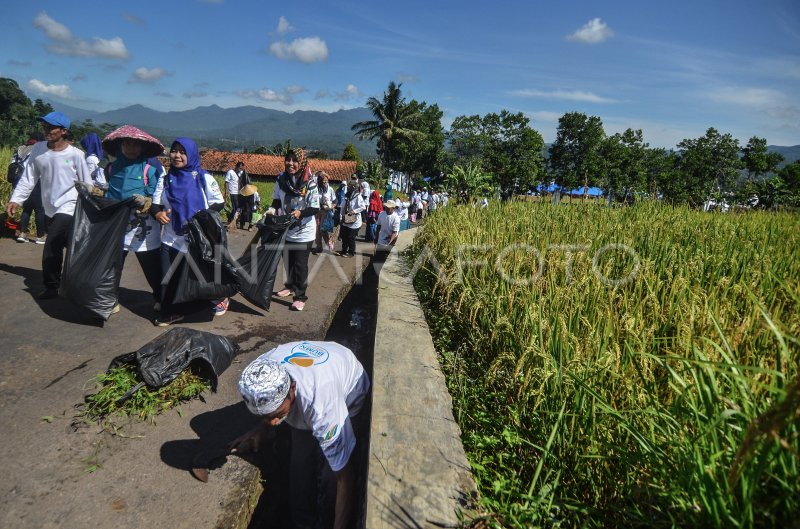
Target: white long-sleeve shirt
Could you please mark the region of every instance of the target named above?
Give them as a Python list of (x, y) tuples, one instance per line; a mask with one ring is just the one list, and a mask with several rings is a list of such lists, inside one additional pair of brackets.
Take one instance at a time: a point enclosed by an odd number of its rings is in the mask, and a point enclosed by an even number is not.
[(37, 182), (41, 182), (41, 190), (43, 206), (47, 217), (52, 217), (58, 213), (73, 215), (78, 195), (74, 185), (76, 181), (92, 184), (91, 176), (83, 152), (71, 145), (60, 151), (48, 150), (47, 142), (43, 141), (35, 145), (28, 160), (25, 170), (9, 201), (21, 204), (29, 197)]

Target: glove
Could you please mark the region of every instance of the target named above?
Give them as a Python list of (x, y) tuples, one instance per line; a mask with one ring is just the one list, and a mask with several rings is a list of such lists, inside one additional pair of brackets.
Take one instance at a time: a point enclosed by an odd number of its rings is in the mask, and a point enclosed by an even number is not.
[(141, 215), (145, 215), (149, 213), (150, 208), (152, 205), (152, 201), (151, 197), (147, 197), (137, 194), (133, 196), (135, 209), (137, 214)]
[(94, 196), (103, 197), (105, 194), (105, 190), (99, 187), (95, 186), (91, 186), (91, 188), (89, 191), (92, 196)]
[(276, 210), (272, 207), (271, 207), (267, 209), (264, 214), (266, 216), (273, 216), (276, 214)]

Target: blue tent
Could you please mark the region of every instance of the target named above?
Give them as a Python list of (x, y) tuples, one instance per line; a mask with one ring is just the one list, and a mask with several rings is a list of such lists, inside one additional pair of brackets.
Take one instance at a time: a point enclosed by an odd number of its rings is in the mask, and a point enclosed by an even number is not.
[(548, 186), (544, 186), (543, 184), (539, 184), (537, 187), (537, 191), (541, 192), (552, 193), (553, 193), (561, 188), (559, 186), (555, 184), (551, 184)]
[(603, 190), (597, 187), (589, 187), (585, 194), (584, 192), (584, 187), (579, 187), (569, 192), (569, 194), (574, 196), (576, 195), (581, 196), (585, 195), (595, 197), (599, 197), (604, 195)]

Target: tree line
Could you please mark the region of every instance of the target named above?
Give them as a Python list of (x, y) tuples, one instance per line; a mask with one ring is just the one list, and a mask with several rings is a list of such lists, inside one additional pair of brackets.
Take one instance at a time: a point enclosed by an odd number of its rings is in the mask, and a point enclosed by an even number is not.
[(540, 133), (531, 127), (530, 120), (521, 113), (502, 112), (483, 115), (457, 116), (447, 132), (441, 125), (442, 112), (437, 105), (403, 98), (400, 84), (390, 82), (381, 99), (372, 97), (366, 102), (375, 119), (355, 123), (351, 128), (359, 139), (376, 140), (378, 157), (384, 171), (401, 171), (415, 178), (428, 177), (433, 185), (445, 186), (467, 200), (494, 191), (508, 197), (555, 184), (563, 189), (601, 187), (607, 195), (623, 200), (635, 196), (650, 196), (670, 203), (700, 206), (710, 199), (753, 207), (800, 206), (800, 160), (780, 168), (784, 156), (767, 150), (767, 139), (754, 136), (743, 146), (732, 136), (710, 127), (702, 137), (682, 140), (675, 149), (653, 148), (646, 143), (641, 130), (628, 129), (622, 133), (607, 135), (600, 118), (579, 112), (569, 112), (560, 117), (555, 141), (547, 149)]

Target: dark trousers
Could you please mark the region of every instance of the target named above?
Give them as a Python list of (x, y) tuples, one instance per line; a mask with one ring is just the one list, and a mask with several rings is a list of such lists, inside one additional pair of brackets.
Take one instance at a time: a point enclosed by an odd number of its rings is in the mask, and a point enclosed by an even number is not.
[(286, 269), (287, 277), (285, 287), (294, 291), (294, 295), (293, 300), (297, 300), (305, 302), (307, 300), (306, 291), (308, 284), (308, 261), (312, 246), (313, 241), (302, 243), (293, 243), (287, 242), (284, 248), (284, 252), (283, 257)]
[[(134, 252), (144, 274), (153, 295), (156, 301), (161, 301), (161, 285), (162, 273), (161, 250), (155, 249), (146, 251)], [(123, 255), (123, 265), (126, 258), (129, 252), (125, 251)]]
[(67, 245), (69, 232), (73, 219), (73, 214), (56, 213), (53, 217), (46, 217), (47, 237), (43, 250), (42, 261), (43, 282), (46, 289), (58, 289), (60, 285), (61, 275), (65, 250)]
[(237, 209), (240, 207), (239, 202), (240, 194), (231, 194), (229, 195), (231, 206), (231, 210), (228, 215), (228, 225), (232, 222), (235, 216)]
[[(187, 266), (186, 259), (186, 255), (181, 255), (179, 251), (162, 243), (159, 253), (161, 275), (160, 287), (161, 305), (161, 311), (162, 315), (173, 315), (176, 311), (176, 306), (173, 302), (181, 273), (181, 267)], [(170, 271), (172, 264), (179, 258), (182, 259), (175, 269)], [(166, 276), (171, 273), (169, 278)]]
[(46, 232), (46, 219), (41, 197), (41, 191), (40, 184), (37, 183), (28, 199), (23, 203), (22, 210), (21, 220), (19, 228), (21, 234), (28, 232), (29, 224), (32, 212), (35, 216), (37, 238), (43, 236)]
[(241, 210), (239, 225), (245, 229), (249, 228), (252, 221), (252, 217), (254, 205), (254, 195), (247, 196), (239, 195), (239, 206)]
[(342, 247), (341, 254), (354, 254), (356, 246), (355, 242), (358, 229), (348, 227), (342, 224), (341, 229)]

